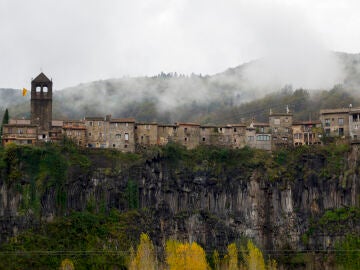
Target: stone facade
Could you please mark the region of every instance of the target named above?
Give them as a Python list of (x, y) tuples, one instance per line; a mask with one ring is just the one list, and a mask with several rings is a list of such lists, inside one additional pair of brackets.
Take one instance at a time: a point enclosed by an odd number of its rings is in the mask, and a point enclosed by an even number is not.
[(52, 85), (53, 85), (52, 81), (47, 78), (44, 73), (40, 73), (31, 83), (31, 125), (38, 125), (39, 129), (39, 133), (43, 133), (46, 138), (46, 134), (52, 127)]
[(63, 135), (72, 140), (77, 144), (82, 147), (86, 147), (87, 145), (87, 130), (84, 121), (68, 120), (70, 121), (64, 121), (63, 123), (62, 132), (63, 130)]
[(312, 145), (321, 144), (322, 133), (321, 122), (319, 121), (294, 121), (292, 126), (293, 138), (293, 142), (294, 146), (308, 145)]
[(109, 144), (108, 142), (109, 148), (116, 149), (125, 152), (135, 152), (135, 119), (131, 118), (122, 118), (120, 119), (109, 119)]
[(157, 123), (136, 123), (135, 126), (136, 131), (135, 134), (135, 139), (136, 143), (144, 147), (149, 146), (157, 145), (158, 143), (158, 127)]
[(269, 124), (265, 123), (256, 123), (252, 122), (247, 128), (246, 126), (245, 139), (245, 145), (246, 145), (252, 148), (266, 150), (270, 151), (272, 148), (271, 133), (270, 131)]
[(352, 141), (355, 142), (360, 142), (360, 109), (351, 109), (349, 112), (349, 135)]
[(33, 145), (36, 143), (38, 134), (37, 133), (38, 129), (38, 125), (22, 124), (4, 124), (3, 127), (2, 143), (4, 146), (10, 143), (12, 143), (24, 145)]
[(340, 109), (330, 109), (320, 110), (320, 120), (324, 129), (325, 136), (332, 137), (348, 138), (350, 136), (349, 127), (349, 116), (350, 108), (344, 108)]
[(287, 112), (285, 113), (270, 113), (269, 118), (269, 125), (271, 130), (272, 138), (272, 149), (291, 146), (293, 145), (292, 124), (292, 120), (293, 116), (291, 112)]
[(109, 142), (107, 137), (107, 133), (109, 130), (109, 124), (107, 120), (106, 122), (106, 117), (86, 117), (85, 120), (85, 125), (87, 132), (87, 147), (94, 148), (108, 148), (109, 146)]
[(174, 141), (174, 139), (177, 127), (176, 125), (168, 125), (160, 124), (162, 125), (158, 125), (158, 145), (165, 145), (170, 142)]
[(199, 124), (189, 123), (177, 123), (174, 135), (174, 141), (177, 142), (182, 145), (189, 149), (193, 149), (199, 145), (200, 137), (200, 126)]

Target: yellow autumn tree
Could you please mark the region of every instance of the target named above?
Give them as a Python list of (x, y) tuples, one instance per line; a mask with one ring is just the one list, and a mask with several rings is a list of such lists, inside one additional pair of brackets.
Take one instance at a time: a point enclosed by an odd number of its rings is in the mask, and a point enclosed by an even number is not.
[(228, 261), (228, 270), (237, 270), (238, 268), (238, 250), (235, 243), (231, 243), (233, 244), (229, 244), (227, 248), (227, 257), (226, 257)]
[(168, 265), (170, 270), (180, 270), (184, 269), (191, 270), (208, 270), (208, 265), (207, 265), (205, 253), (201, 246), (200, 246), (195, 242), (191, 243), (182, 243), (178, 241), (172, 240), (168, 240), (166, 244), (166, 262)]
[(220, 258), (219, 254), (217, 250), (216, 249), (213, 253), (213, 258), (214, 270), (220, 270)]
[(277, 270), (277, 264), (276, 260), (268, 258), (270, 259), (267, 261), (266, 270)]
[(144, 233), (143, 232), (140, 236), (140, 242), (137, 248), (136, 255), (134, 251), (130, 250), (131, 257), (129, 265), (129, 269), (132, 270), (155, 270), (156, 268), (157, 263), (154, 250), (154, 247), (148, 235)]
[(246, 264), (248, 270), (265, 270), (265, 264), (262, 252), (249, 240), (247, 243), (247, 247), (246, 254), (244, 254), (244, 256)]
[(69, 259), (65, 258), (67, 259), (62, 260), (61, 264), (59, 268), (59, 270), (74, 270), (75, 268), (73, 262)]

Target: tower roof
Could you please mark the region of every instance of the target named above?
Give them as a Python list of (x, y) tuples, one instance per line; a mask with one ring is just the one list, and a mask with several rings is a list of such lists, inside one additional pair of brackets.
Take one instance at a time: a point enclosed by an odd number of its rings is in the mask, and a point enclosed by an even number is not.
[(51, 82), (51, 81), (42, 71), (36, 78), (31, 81), (33, 82), (37, 82), (42, 83)]

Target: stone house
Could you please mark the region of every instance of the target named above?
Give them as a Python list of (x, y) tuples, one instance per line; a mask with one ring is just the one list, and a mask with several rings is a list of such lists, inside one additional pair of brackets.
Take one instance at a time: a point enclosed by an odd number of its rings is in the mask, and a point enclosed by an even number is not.
[(232, 147), (237, 149), (239, 148), (243, 148), (246, 144), (245, 142), (246, 126), (245, 124), (232, 124), (232, 139), (233, 143)]
[(178, 126), (174, 125), (159, 124), (157, 128), (158, 128), (157, 132), (158, 136), (157, 143), (162, 146), (165, 145), (170, 142), (175, 141), (175, 134)]
[(272, 149), (275, 149), (279, 147), (286, 147), (291, 146), (293, 145), (293, 141), (292, 122), (293, 117), (292, 112), (291, 114), (287, 108), (287, 113), (274, 113), (270, 112), (269, 117), (269, 124), (271, 132), (272, 140)]
[(109, 148), (117, 149), (123, 152), (135, 152), (135, 118), (127, 118), (111, 119), (109, 116), (108, 125), (108, 142)]
[(354, 142), (360, 142), (360, 108), (356, 108), (352, 109), (352, 107), (349, 112), (349, 135), (353, 143)]
[(199, 129), (200, 135), (199, 145), (211, 145), (215, 143), (217, 141), (215, 137), (217, 136), (218, 132), (218, 127), (214, 125), (202, 125), (204, 126), (200, 126), (200, 131)]
[(36, 125), (32, 125), (23, 121), (21, 122), (23, 123), (17, 123), (7, 124), (3, 125), (2, 144), (4, 146), (10, 143), (18, 144), (23, 145), (32, 145), (36, 144), (38, 133), (37, 135), (38, 130), (38, 126)]
[(109, 128), (109, 121), (108, 117), (85, 117), (84, 121), (87, 132), (87, 147), (94, 148), (108, 148), (109, 146), (108, 136)]
[(135, 141), (137, 145), (146, 146), (150, 146), (157, 145), (158, 143), (158, 127), (157, 123), (136, 123), (135, 126)]
[(189, 149), (193, 149), (199, 145), (200, 137), (200, 126), (199, 124), (191, 123), (176, 123), (176, 128), (174, 134), (174, 140)]
[(256, 123), (252, 122), (246, 127), (245, 136), (245, 145), (246, 145), (252, 148), (265, 150), (269, 151), (272, 150), (272, 144), (270, 128), (268, 123)]
[(84, 121), (70, 120), (65, 120), (62, 127), (63, 135), (72, 140), (78, 145), (82, 147), (86, 147), (88, 145), (87, 136), (87, 130)]
[(350, 136), (349, 127), (349, 116), (350, 108), (342, 108), (338, 109), (326, 109), (320, 110), (320, 120), (322, 124), (322, 126), (324, 130), (325, 136), (332, 137), (348, 138)]
[(294, 146), (308, 145), (312, 145), (321, 144), (322, 133), (321, 122), (319, 121), (294, 121), (292, 126), (293, 138), (293, 142)]

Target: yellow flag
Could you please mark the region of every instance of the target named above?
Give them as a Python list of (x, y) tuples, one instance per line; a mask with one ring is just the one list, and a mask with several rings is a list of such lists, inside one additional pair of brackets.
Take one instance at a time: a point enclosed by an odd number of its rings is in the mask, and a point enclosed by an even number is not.
[(26, 95), (28, 90), (25, 88), (23, 88), (22, 92), (22, 96), (25, 96)]

